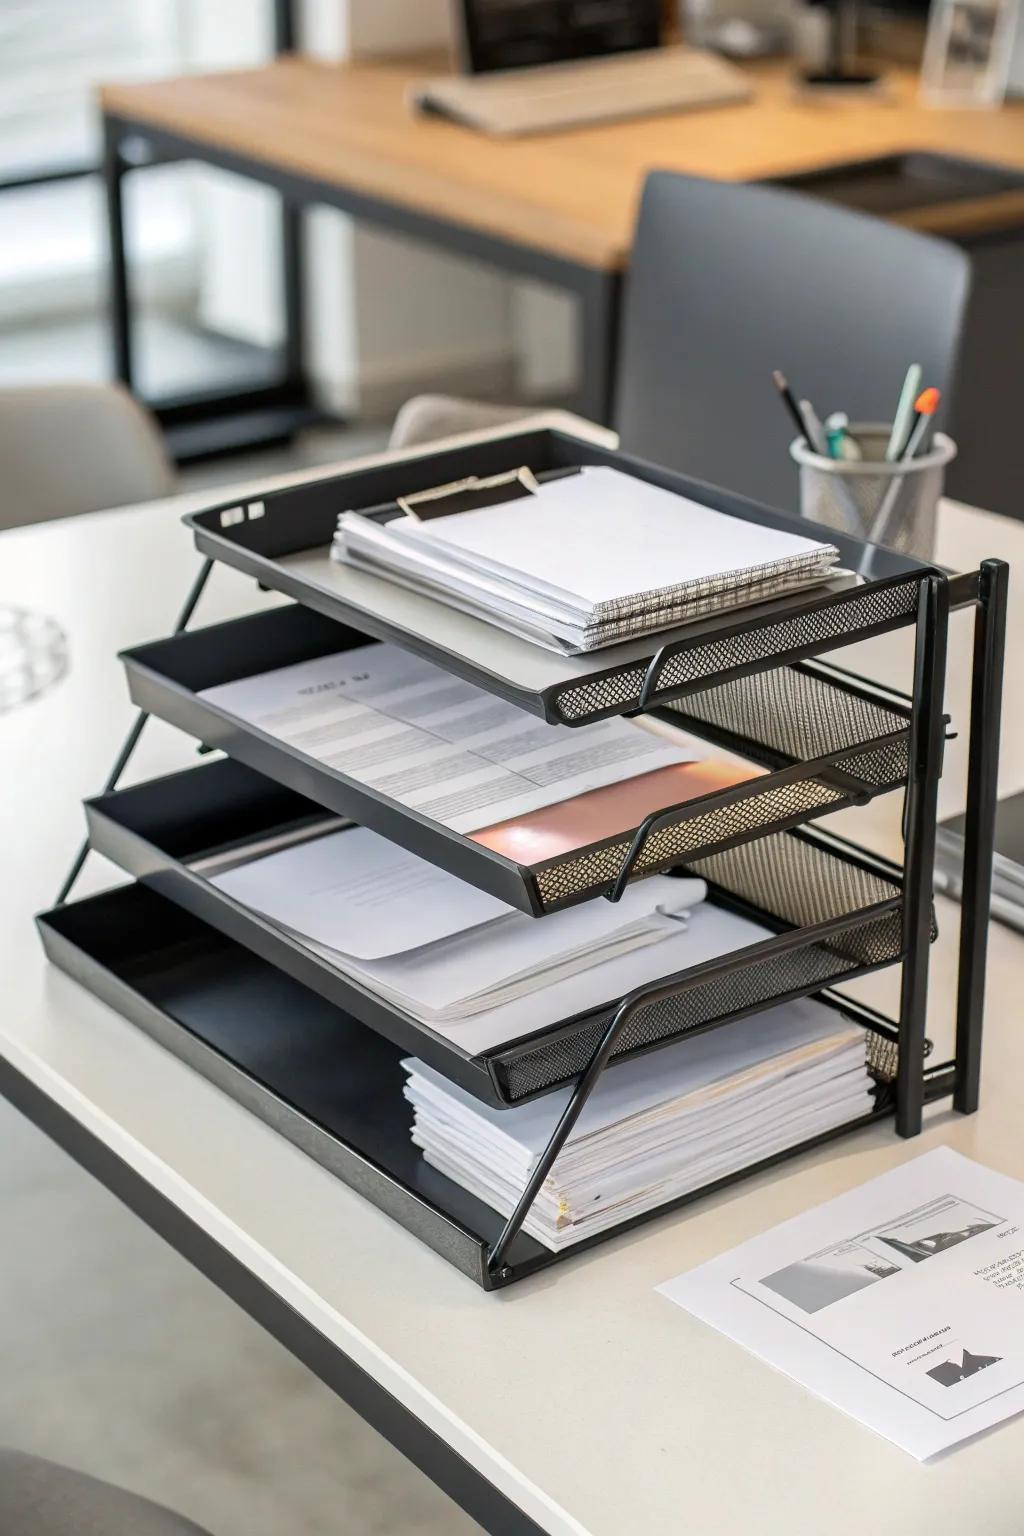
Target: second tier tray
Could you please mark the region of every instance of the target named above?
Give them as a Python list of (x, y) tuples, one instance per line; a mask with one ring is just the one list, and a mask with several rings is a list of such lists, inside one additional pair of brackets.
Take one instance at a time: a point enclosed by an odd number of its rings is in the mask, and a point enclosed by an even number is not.
[(296, 604), (179, 635), (125, 652), (123, 659), (133, 700), (141, 707), (342, 816), (349, 817), (516, 908), (539, 916), (600, 895), (616, 895), (631, 878), (722, 852), (745, 841), (789, 828), (903, 785), (907, 775), (910, 711), (906, 704), (822, 666), (792, 666), (737, 679), (687, 696), (664, 717), (772, 771), (657, 812), (627, 832), (530, 865), (519, 863), (393, 799), (237, 717), (202, 694), (211, 687), (366, 644), (367, 637)]

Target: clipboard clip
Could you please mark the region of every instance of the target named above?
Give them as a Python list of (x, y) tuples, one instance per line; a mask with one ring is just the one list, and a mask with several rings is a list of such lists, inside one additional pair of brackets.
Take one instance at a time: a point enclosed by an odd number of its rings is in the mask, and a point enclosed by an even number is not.
[(504, 503), (539, 493), (540, 486), (535, 476), (527, 465), (488, 477), (470, 476), (432, 488), (396, 498), (396, 505), (406, 516), (418, 522), (425, 522), (437, 517)]

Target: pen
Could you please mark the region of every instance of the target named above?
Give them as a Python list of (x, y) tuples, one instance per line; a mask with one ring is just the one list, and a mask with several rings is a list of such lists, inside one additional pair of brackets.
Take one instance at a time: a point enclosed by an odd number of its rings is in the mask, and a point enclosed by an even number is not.
[(843, 412), (835, 412), (826, 419), (825, 427), (830, 455), (833, 459), (851, 461), (860, 460), (862, 456), (860, 448), (850, 433), (848, 416)]
[(805, 398), (799, 402), (799, 413), (806, 426), (805, 434), (812, 449), (821, 456), (829, 457), (829, 448), (824, 428), (811, 402)]
[(772, 376), (776, 387), (797, 429), (798, 435), (810, 444), (811, 436), (807, 424), (795, 399), (785, 376), (780, 370), (774, 370)]
[[(839, 473), (831, 477), (833, 489), (838, 499), (843, 502), (846, 512), (850, 519), (850, 531), (858, 535), (864, 532), (864, 522), (860, 507), (852, 487)], [(831, 453), (825, 429), (817, 415), (811, 402), (805, 399), (800, 401), (800, 410), (807, 422), (811, 444), (817, 454), (826, 458), (834, 457)]]
[(911, 428), (915, 401), (921, 386), (922, 371), (919, 364), (911, 364), (907, 371), (894, 417), (890, 436), (885, 455), (886, 460), (891, 462), (898, 459), (906, 442)]
[(914, 403), (914, 423), (905, 447), (900, 456), (900, 463), (915, 457), (930, 427), (941, 400), (941, 393), (936, 387), (929, 387), (918, 396)]

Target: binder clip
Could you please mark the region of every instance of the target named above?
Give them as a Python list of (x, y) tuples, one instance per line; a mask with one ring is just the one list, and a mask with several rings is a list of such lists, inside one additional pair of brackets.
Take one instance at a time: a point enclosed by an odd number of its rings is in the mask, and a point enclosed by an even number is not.
[(396, 498), (396, 506), (408, 517), (420, 523), (438, 517), (504, 503), (538, 493), (539, 485), (532, 471), (525, 465), (517, 469), (488, 477), (469, 476), (440, 486)]

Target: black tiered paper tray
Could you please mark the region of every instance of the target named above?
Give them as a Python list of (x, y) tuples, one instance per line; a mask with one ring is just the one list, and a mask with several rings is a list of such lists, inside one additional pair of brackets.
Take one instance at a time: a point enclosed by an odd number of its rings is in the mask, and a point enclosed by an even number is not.
[[(407, 1052), (416, 1055), (484, 1101), (499, 1107), (522, 1102), (572, 1081), (587, 1064), (621, 998), (476, 1056), (346, 977), (295, 938), (222, 891), (204, 874), (215, 855), (258, 847), (283, 836), (337, 825), (318, 805), (227, 759), (96, 798), (86, 804), (92, 846), (156, 891)], [(615, 1053), (621, 1059), (900, 960), (903, 952), (903, 910), (899, 871), (823, 832), (789, 832), (687, 864), (687, 869), (709, 881), (709, 900), (763, 924), (771, 937), (652, 983), (650, 1001), (633, 1018)]]
[(635, 829), (532, 865), (522, 865), (415, 811), (254, 727), (200, 696), (204, 689), (367, 643), (364, 635), (297, 604), (182, 634), (130, 650), (122, 655), (133, 701), (208, 745), (380, 834), (520, 910), (539, 916), (602, 895), (616, 895), (629, 879), (723, 852), (748, 840), (778, 832), (902, 786), (907, 774), (910, 711), (905, 701), (821, 664), (801, 664), (744, 676), (692, 693), (663, 712), (665, 718), (772, 771), (653, 814)]
[[(555, 1254), (519, 1231), (498, 1268), (488, 1266), (488, 1254), (504, 1223), (501, 1216), (428, 1165), (411, 1141), (411, 1108), (402, 1097), (404, 1047), (371, 1032), (275, 966), (143, 885), (133, 884), (45, 912), (37, 919), (45, 949), (53, 962), (394, 1219), (486, 1290), (498, 1289), (705, 1194), (882, 1117), (890, 1111), (895, 1028), (889, 1021), (849, 999), (826, 993), (822, 999), (865, 1028), (867, 1058), (880, 1079), (873, 1111), (865, 1115)], [(926, 1076), (926, 1096), (949, 1091), (948, 1082), (937, 1080), (933, 1091)]]
[(374, 506), (473, 474), (487, 476), (527, 465), (538, 474), (582, 465), (607, 465), (750, 522), (818, 537), (839, 547), (842, 566), (858, 572), (864, 563), (865, 546), (835, 531), (800, 522), (724, 491), (554, 430), (524, 432), (444, 451), (427, 451), (374, 467), (322, 478), (186, 516), (199, 551), (370, 637), (393, 642), (551, 722), (574, 726), (664, 703), (719, 682), (800, 659), (915, 621), (920, 580), (930, 567), (883, 549), (871, 550), (867, 563), (870, 579), (840, 580), (602, 649), (589, 655), (566, 658), (387, 580), (332, 562), (328, 552), (340, 512)]

